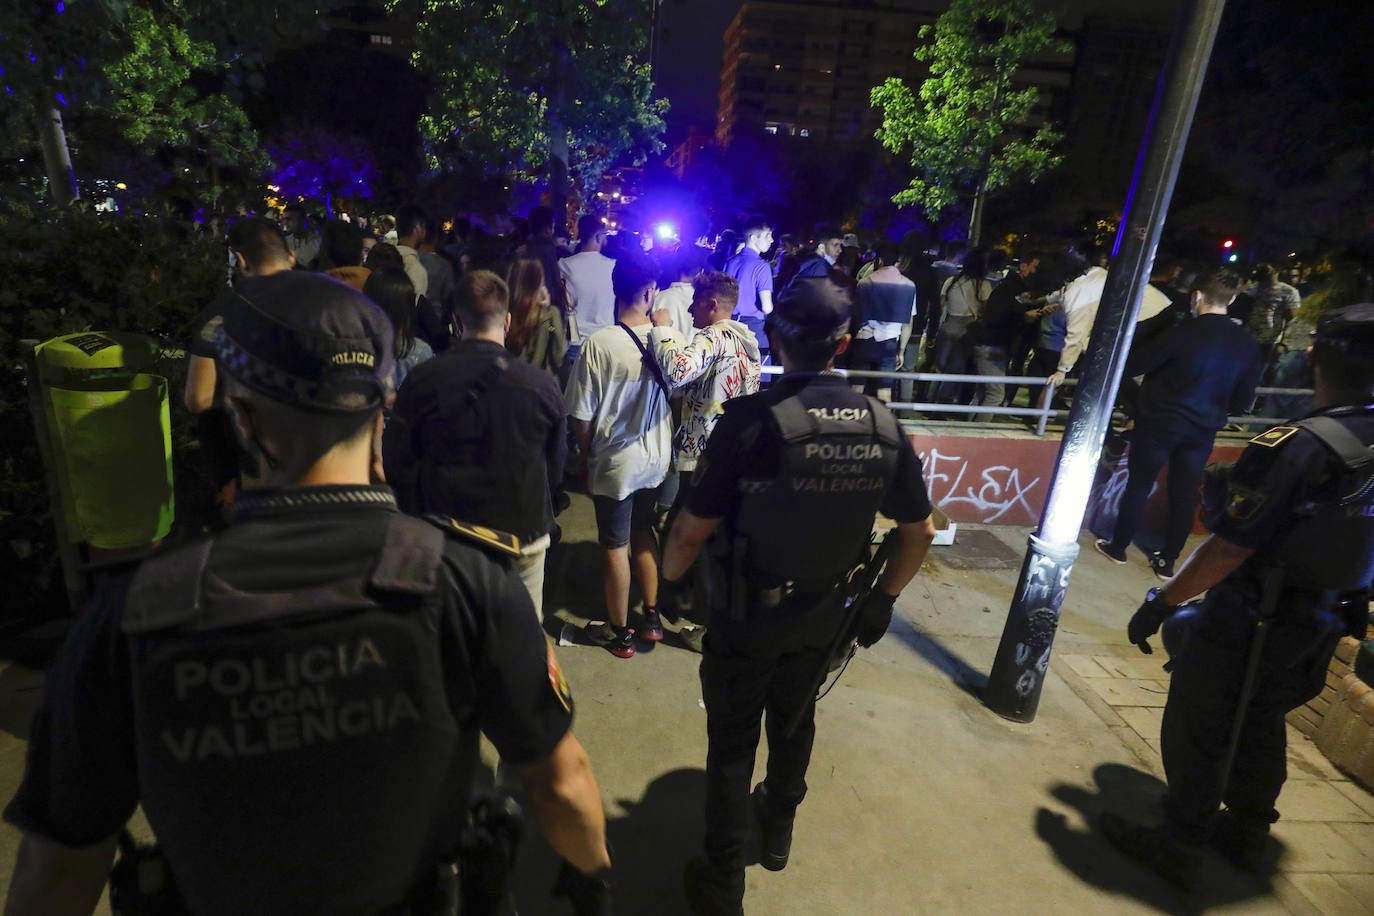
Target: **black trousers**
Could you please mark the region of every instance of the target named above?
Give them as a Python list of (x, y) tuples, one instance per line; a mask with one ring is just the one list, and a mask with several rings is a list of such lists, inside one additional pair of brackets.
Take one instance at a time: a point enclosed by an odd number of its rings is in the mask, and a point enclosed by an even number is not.
[(1197, 496), (1206, 463), (1212, 451), (1214, 435), (1201, 436), (1195, 431), (1168, 431), (1141, 424), (1132, 433), (1128, 458), (1128, 481), (1121, 497), (1111, 546), (1118, 551), (1124, 551), (1132, 542), (1142, 522), (1147, 501), (1160, 471), (1167, 464), (1168, 517), (1162, 556), (1169, 559), (1177, 558), (1185, 544), (1196, 514)]
[(1218, 808), (1223, 802), (1237, 817), (1254, 824), (1268, 825), (1279, 817), (1274, 807), (1286, 777), (1286, 714), (1319, 694), (1325, 682), (1325, 672), (1344, 627), (1333, 614), (1279, 599), (1279, 616), (1266, 638), (1253, 696), (1245, 712), (1238, 748), (1229, 780), (1223, 766), (1254, 630), (1258, 591), (1236, 591), (1224, 583), (1210, 592), (1175, 661), (1161, 731), (1162, 754), (1168, 785), (1164, 806), (1169, 820), (1182, 835), (1196, 842), (1205, 841)]
[[(806, 795), (805, 777), (814, 741), (814, 682), (826, 657), (826, 647), (803, 646), (771, 655), (721, 645), (720, 635), (713, 630), (707, 634), (700, 674), (707, 715), (708, 740), (705, 850), (713, 877), (728, 885), (742, 900), (745, 862), (750, 825), (750, 785), (764, 714), (769, 746), (766, 782), (774, 815), (789, 816)], [(799, 710), (803, 710), (801, 721), (791, 736), (783, 732)]]

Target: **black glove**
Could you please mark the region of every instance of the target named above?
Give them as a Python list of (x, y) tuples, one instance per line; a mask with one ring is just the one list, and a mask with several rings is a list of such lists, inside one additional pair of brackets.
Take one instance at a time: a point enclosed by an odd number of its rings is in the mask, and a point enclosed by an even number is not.
[(1127, 633), (1129, 641), (1136, 645), (1144, 654), (1152, 654), (1153, 650), (1148, 641), (1149, 637), (1156, 634), (1165, 620), (1177, 610), (1178, 606), (1171, 604), (1163, 598), (1159, 588), (1151, 588), (1147, 594), (1146, 600), (1128, 622)]
[(613, 908), (611, 891), (610, 870), (605, 870), (594, 875), (585, 875), (565, 860), (561, 862), (553, 890), (555, 896), (566, 896), (575, 916), (613, 916)]
[(889, 595), (879, 588), (875, 588), (866, 597), (858, 613), (858, 627), (856, 633), (856, 639), (859, 646), (869, 648), (882, 638), (890, 625), (896, 596)]

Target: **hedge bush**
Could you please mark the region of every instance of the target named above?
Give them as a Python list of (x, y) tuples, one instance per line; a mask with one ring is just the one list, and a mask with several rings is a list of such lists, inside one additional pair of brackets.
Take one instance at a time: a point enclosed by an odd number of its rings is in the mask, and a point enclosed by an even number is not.
[(0, 427), (7, 432), (0, 439), (0, 572), (12, 599), (0, 613), (0, 625), (67, 613), (43, 471), (28, 403), (25, 359), (34, 344), (60, 335), (88, 330), (119, 330), (152, 335), (162, 341), (161, 373), (169, 377), (178, 501), (194, 476), (195, 462), (189, 460), (190, 428), (181, 397), (185, 370), (183, 352), (196, 313), (218, 293), (226, 278), (227, 260), (223, 241), (200, 231), (199, 227), (166, 215), (102, 213), (82, 204), (59, 210), (0, 203), (0, 353)]

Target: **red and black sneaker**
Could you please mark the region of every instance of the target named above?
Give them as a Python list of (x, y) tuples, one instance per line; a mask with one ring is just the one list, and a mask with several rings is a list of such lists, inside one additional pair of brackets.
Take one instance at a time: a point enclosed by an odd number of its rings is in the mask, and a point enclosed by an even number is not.
[(664, 636), (659, 613), (655, 608), (646, 606), (643, 610), (643, 628), (638, 632), (639, 637), (648, 641), (657, 642), (663, 640)]
[(615, 634), (613, 639), (605, 644), (605, 648), (613, 655), (620, 658), (630, 658), (636, 654), (635, 639), (635, 630), (630, 627), (616, 627), (612, 625)]

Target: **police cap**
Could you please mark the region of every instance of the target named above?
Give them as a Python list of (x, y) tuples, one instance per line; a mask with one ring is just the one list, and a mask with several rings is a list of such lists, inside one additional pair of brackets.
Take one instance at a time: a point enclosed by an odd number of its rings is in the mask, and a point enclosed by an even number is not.
[(235, 286), (215, 338), (218, 365), (230, 376), (256, 392), (282, 404), (309, 412), (344, 413), (371, 411), (382, 405), (392, 390), (394, 373), (393, 328), (387, 316), (367, 297), (343, 283), (323, 275), (299, 271), (286, 271), (267, 276), (246, 278)]
[(1312, 342), (1329, 346), (1356, 358), (1374, 360), (1374, 303), (1361, 303), (1328, 311), (1318, 319)]
[(852, 296), (848, 290), (828, 277), (797, 278), (778, 295), (773, 311), (769, 317), (770, 333), (774, 330), (789, 338), (800, 341), (828, 339), (836, 339), (849, 328), (852, 310)]

